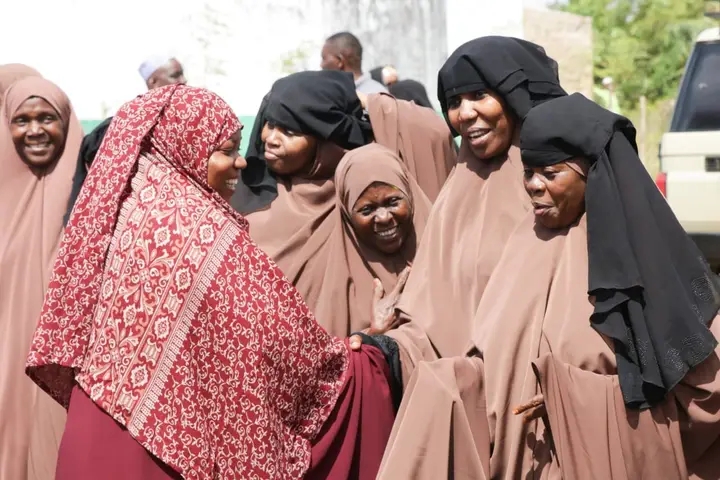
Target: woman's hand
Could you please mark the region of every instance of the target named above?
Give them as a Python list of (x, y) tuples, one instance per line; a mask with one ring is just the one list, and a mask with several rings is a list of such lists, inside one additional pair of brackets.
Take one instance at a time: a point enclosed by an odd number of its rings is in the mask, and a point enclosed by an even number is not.
[[(374, 286), (372, 310), (373, 314), (370, 327), (362, 332), (369, 335), (377, 335), (382, 334), (390, 330), (397, 320), (396, 310), (396, 306), (399, 300), (410, 273), (410, 267), (408, 266), (399, 274), (396, 284), (391, 291), (385, 296), (382, 284), (379, 279), (374, 279)], [(362, 338), (358, 335), (354, 335), (350, 337), (349, 343), (352, 350), (359, 350), (362, 344)]]
[(399, 300), (410, 273), (410, 268), (408, 265), (399, 275), (396, 283), (391, 292), (386, 295), (379, 279), (374, 279), (373, 306), (372, 310), (373, 312), (369, 334), (381, 334), (391, 329), (397, 319), (396, 310), (396, 306)]
[(547, 413), (543, 395), (539, 394), (534, 397), (528, 402), (512, 410), (515, 415), (523, 414), (523, 420), (526, 424), (531, 422), (546, 415)]

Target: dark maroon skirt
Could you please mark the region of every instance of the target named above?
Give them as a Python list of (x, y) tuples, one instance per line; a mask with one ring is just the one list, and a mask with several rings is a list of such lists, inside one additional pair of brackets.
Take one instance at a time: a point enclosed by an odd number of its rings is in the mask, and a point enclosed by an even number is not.
[[(311, 465), (305, 480), (372, 480), (376, 477), (394, 419), (394, 410), (388, 381), (390, 372), (382, 352), (374, 347), (362, 346), (362, 352), (351, 352), (346, 380), (334, 409), (318, 436), (313, 443)], [(76, 386), (72, 392), (65, 431), (59, 449), (56, 480), (182, 480), (182, 476), (151, 454), (133, 438), (127, 430), (93, 402), (83, 390)]]

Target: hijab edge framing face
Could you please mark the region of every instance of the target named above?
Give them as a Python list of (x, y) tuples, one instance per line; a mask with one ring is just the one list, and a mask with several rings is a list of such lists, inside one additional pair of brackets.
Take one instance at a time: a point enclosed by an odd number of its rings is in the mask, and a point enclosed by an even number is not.
[(411, 196), (400, 187), (388, 182), (380, 180), (373, 180), (360, 193), (350, 207), (342, 201), (343, 213), (359, 241), (364, 243), (368, 247), (387, 255), (394, 255), (402, 249), (412, 232), (413, 213), (413, 204)]
[(595, 297), (594, 310), (590, 320), (596, 330), (614, 341), (619, 380), (625, 403), (631, 408), (649, 408), (661, 402), (689, 371), (713, 353), (718, 342), (708, 328), (720, 309), (720, 282), (680, 224), (638, 157), (634, 127), (630, 121), (603, 108), (580, 94), (574, 94), (536, 107), (527, 115), (520, 137), (524, 164), (536, 168), (560, 163), (572, 157), (584, 157), (590, 161), (585, 198), (587, 213), (589, 279), (588, 294)]
[[(8, 122), (15, 150), (24, 163), (34, 171), (43, 172), (51, 169), (63, 154), (69, 129), (70, 111), (61, 112), (56, 103), (60, 102), (69, 105), (69, 100), (62, 100), (54, 101), (41, 95), (30, 95), (17, 106), (11, 105), (12, 112), (8, 110)], [(13, 92), (13, 85), (7, 91)]]
[[(556, 64), (539, 45), (512, 37), (488, 36), (478, 38), (465, 43), (455, 50), (439, 71), (437, 93), (446, 122), (455, 136), (463, 134), (463, 144), (467, 144), (476, 156), (482, 159), (493, 158), (503, 153), (516, 138), (517, 128), (533, 105), (548, 99), (566, 95), (552, 66)], [(455, 127), (466, 124), (460, 133)]]

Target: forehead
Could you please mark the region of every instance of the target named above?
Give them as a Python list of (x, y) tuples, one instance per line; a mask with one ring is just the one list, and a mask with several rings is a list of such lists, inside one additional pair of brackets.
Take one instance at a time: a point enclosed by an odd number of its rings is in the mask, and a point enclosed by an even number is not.
[(361, 198), (377, 198), (386, 196), (390, 195), (394, 195), (403, 194), (401, 190), (393, 185), (384, 182), (376, 181), (365, 188), (361, 194)]
[(15, 116), (19, 113), (41, 112), (45, 112), (50, 111), (56, 114), (58, 113), (55, 109), (48, 101), (41, 97), (34, 96), (28, 98), (22, 102), (15, 112)]

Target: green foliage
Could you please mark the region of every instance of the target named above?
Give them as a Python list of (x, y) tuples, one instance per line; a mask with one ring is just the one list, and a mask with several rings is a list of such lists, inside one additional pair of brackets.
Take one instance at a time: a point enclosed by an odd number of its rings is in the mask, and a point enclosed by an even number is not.
[(594, 72), (596, 85), (600, 83), (604, 77), (609, 76), (613, 78), (622, 108), (634, 108), (640, 96), (645, 95), (651, 103), (674, 96), (686, 62), (697, 34), (705, 28), (713, 26), (713, 22), (703, 17), (704, 0), (567, 0), (554, 6), (560, 10), (592, 17), (594, 32)]

